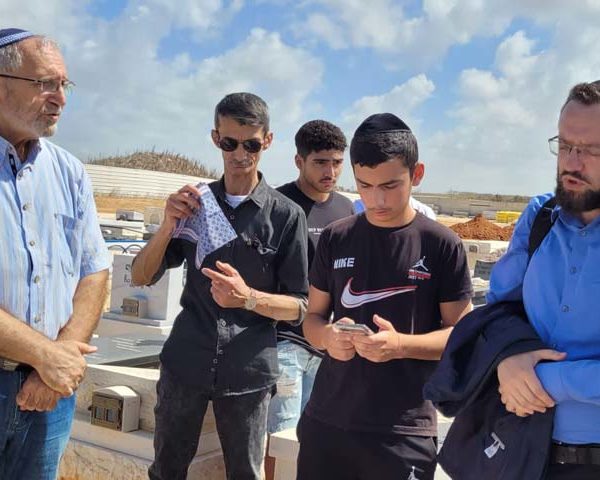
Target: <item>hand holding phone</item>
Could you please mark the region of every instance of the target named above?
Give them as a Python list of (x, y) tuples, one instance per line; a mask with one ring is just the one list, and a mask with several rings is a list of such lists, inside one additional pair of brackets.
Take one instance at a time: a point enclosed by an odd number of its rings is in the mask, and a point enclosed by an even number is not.
[(334, 328), (342, 332), (365, 335), (370, 335), (374, 333), (367, 325), (363, 324), (358, 324), (342, 322), (334, 322)]

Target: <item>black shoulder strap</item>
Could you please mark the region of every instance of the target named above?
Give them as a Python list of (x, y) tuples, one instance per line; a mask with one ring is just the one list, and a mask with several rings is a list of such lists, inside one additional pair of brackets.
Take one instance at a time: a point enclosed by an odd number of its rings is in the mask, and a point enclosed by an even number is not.
[(552, 219), (552, 212), (556, 204), (556, 199), (553, 197), (546, 201), (536, 215), (529, 234), (529, 244), (528, 248), (529, 258), (530, 259), (552, 227), (554, 222)]

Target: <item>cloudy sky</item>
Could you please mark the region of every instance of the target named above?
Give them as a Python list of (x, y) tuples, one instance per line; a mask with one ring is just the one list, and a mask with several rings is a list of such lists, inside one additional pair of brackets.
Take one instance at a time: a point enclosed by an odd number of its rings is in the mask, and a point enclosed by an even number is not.
[[(416, 133), (427, 172), (420, 192), (468, 191), (530, 195), (554, 189), (555, 160), (548, 151), (546, 140), (556, 133), (557, 112), (572, 84), (600, 78), (600, 0), (308, 0), (0, 0), (0, 27), (23, 27), (56, 38), (63, 48), (70, 75), (77, 85), (54, 139), (82, 159), (154, 148), (185, 154), (209, 167), (221, 170), (220, 156), (209, 139), (214, 106), (225, 93), (251, 90), (270, 104), (275, 143), (260, 161), (270, 183), (279, 184), (295, 178), (293, 135), (302, 122), (320, 117), (339, 124), (350, 138), (358, 123), (372, 113), (390, 111), (404, 119)], [(349, 165), (340, 183), (354, 186)]]

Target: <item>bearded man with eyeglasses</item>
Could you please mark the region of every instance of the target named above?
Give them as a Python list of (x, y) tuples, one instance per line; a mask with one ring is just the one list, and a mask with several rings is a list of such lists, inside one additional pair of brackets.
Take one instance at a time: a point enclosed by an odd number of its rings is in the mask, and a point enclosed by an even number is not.
[[(223, 98), (216, 107), (212, 140), (222, 153), (224, 173), (221, 179), (208, 185), (215, 199), (201, 200), (199, 189), (188, 184), (168, 198), (161, 228), (137, 256), (132, 266), (132, 282), (138, 285), (151, 285), (159, 279), (166, 269), (178, 266), (185, 260), (188, 265), (186, 282), (181, 300), (182, 308), (161, 354), (161, 373), (157, 388), (156, 424), (154, 441), (155, 458), (148, 475), (154, 480), (183, 480), (196, 453), (203, 420), (211, 400), (223, 452), (228, 479), (260, 479), (266, 439), (267, 410), (278, 376), (275, 321), (301, 322), (305, 311), (307, 291), (307, 229), (305, 215), (300, 207), (269, 186), (257, 167), (262, 154), (270, 145), (274, 136), (269, 129), (268, 107), (260, 97), (249, 93), (233, 93)], [(197, 245), (188, 240), (172, 237), (178, 221), (187, 218), (203, 207), (202, 201), (215, 202), (237, 233), (237, 238), (205, 256), (200, 269), (195, 266)]]
[(68, 80), (65, 64), (57, 46), (53, 41), (24, 30), (11, 28), (0, 30), (0, 263), (0, 479), (44, 480), (56, 478), (60, 458), (68, 441), (75, 405), (75, 392), (84, 374), (86, 365), (84, 355), (96, 350), (87, 343), (99, 319), (105, 297), (109, 263), (108, 253), (99, 228), (91, 184), (80, 161), (45, 138), (54, 134), (66, 102), (66, 93), (73, 84)]
[[(571, 90), (561, 110), (558, 123), (558, 135), (549, 139), (550, 150), (557, 158), (556, 206), (548, 207), (546, 203), (553, 196), (549, 194), (533, 198), (517, 224), (509, 249), (492, 270), (488, 302), (523, 301), (529, 320), (548, 348), (508, 357), (500, 363), (497, 370), (502, 401), (509, 412), (524, 417), (555, 409), (551, 452), (545, 478), (552, 480), (563, 479), (584, 480), (600, 478), (600, 338), (600, 319), (597, 302), (600, 292), (598, 265), (600, 258), (600, 81), (575, 85)], [(528, 246), (529, 233), (537, 214), (544, 206), (551, 209), (552, 226), (529, 261)]]

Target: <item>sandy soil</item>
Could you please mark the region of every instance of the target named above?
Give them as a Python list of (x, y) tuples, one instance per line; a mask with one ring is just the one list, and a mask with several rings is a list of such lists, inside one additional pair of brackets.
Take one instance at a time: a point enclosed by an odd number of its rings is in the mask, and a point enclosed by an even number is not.
[(437, 221), (442, 224), (446, 226), (450, 226), (455, 224), (458, 223), (462, 223), (466, 222), (470, 220), (470, 218), (456, 217), (454, 217), (446, 215), (438, 215), (437, 217)]
[[(157, 207), (164, 208), (165, 199), (140, 197), (119, 197), (107, 195), (95, 195), (95, 199), (98, 212), (104, 217), (108, 217), (115, 213), (117, 209), (124, 209), (137, 211), (143, 213), (146, 207)], [(443, 215), (438, 215), (437, 219), (439, 223), (448, 226), (458, 223), (462, 223), (471, 220), (468, 218), (462, 218)], [(505, 226), (508, 224), (497, 224), (501, 226)]]
[(120, 197), (104, 195), (95, 195), (95, 200), (98, 212), (104, 214), (111, 213), (115, 213), (117, 209), (124, 209), (137, 211), (143, 213), (146, 207), (158, 207), (163, 208), (165, 203), (165, 199), (140, 197)]

